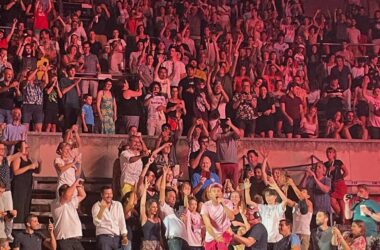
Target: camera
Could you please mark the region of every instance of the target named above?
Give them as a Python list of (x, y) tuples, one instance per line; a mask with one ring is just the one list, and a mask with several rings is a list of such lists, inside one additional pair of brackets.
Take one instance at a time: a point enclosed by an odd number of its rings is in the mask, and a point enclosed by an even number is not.
[(354, 195), (355, 194), (347, 194), (346, 197), (348, 199), (353, 199)]

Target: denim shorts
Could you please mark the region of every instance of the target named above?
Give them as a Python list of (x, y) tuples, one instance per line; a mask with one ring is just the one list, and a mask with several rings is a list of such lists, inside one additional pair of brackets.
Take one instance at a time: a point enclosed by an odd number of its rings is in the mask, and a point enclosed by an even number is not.
[(44, 119), (43, 105), (31, 104), (24, 104), (22, 108), (22, 117), (23, 123), (29, 123), (32, 121), (35, 123), (43, 123)]

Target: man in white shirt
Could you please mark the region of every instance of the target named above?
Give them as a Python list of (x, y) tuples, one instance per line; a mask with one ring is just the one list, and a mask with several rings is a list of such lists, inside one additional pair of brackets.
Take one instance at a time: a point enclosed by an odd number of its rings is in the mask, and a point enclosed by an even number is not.
[(166, 68), (168, 71), (168, 75), (171, 80), (171, 86), (178, 86), (181, 79), (182, 80), (185, 76), (186, 78), (186, 70), (185, 65), (181, 60), (180, 62), (180, 58), (179, 54), (180, 52), (178, 47), (172, 46), (169, 50), (171, 59), (164, 62), (163, 62), (161, 66)]
[(166, 177), (170, 167), (163, 167), (163, 172), (159, 195), (159, 200), (161, 215), (162, 219), (166, 229), (165, 235), (167, 239), (168, 249), (171, 250), (186, 249), (187, 243), (186, 244), (187, 238), (186, 227), (182, 220), (179, 219), (175, 213), (174, 208), (176, 201), (176, 192), (172, 189), (166, 189)]
[(147, 154), (143, 151), (140, 152), (139, 147), (141, 143), (140, 141), (140, 137), (131, 134), (128, 140), (129, 142), (129, 148), (125, 150), (121, 153), (120, 157), (121, 179), (120, 177), (121, 193), (122, 197), (127, 193), (133, 190), (135, 184), (138, 180), (143, 168), (143, 164), (141, 158)]
[[(64, 184), (60, 187), (58, 191), (59, 197), (51, 203), (51, 207), (52, 215), (54, 222), (54, 227), (55, 235), (57, 242), (58, 249), (67, 249), (84, 250), (80, 240), (82, 236), (82, 227), (80, 219), (77, 210), (80, 202), (85, 199), (86, 195), (83, 185), (83, 179), (77, 179), (71, 186)], [(77, 196), (73, 196), (77, 189)]]
[(162, 125), (166, 123), (166, 118), (164, 113), (166, 110), (167, 103), (167, 99), (162, 94), (162, 89), (160, 84), (154, 81), (150, 86), (150, 90), (151, 94), (148, 94), (145, 98), (144, 102), (144, 106), (147, 107), (148, 112), (147, 117), (147, 134), (150, 136), (157, 136), (162, 133), (161, 129)]
[(92, 210), (93, 222), (96, 227), (97, 245), (98, 249), (107, 250), (120, 250), (120, 239), (123, 246), (126, 246), (128, 243), (127, 232), (124, 214), (123, 207), (121, 203), (117, 201), (113, 201), (113, 192), (111, 186), (105, 186), (101, 188), (101, 201), (97, 202), (93, 205)]
[[(249, 180), (245, 180), (244, 185), (246, 198), (247, 200), (247, 205), (257, 207), (261, 215), (262, 223), (267, 230), (268, 234), (268, 249), (273, 249), (275, 243), (279, 241), (283, 238), (279, 231), (279, 224), (281, 220), (285, 218), (285, 214), (286, 206), (288, 200), (286, 196), (278, 186), (272, 177), (267, 177), (266, 183), (270, 186), (263, 191), (266, 204), (258, 204), (252, 201), (249, 192), (250, 184)], [(265, 166), (262, 168), (264, 171), (267, 159), (265, 156), (263, 164)], [(278, 196), (282, 199), (281, 204), (276, 201), (277, 200)]]

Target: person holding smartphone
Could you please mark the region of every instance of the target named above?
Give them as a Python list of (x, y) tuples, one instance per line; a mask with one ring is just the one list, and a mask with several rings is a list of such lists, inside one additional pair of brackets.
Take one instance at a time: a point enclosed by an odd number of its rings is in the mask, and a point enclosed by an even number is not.
[(45, 249), (54, 250), (57, 248), (57, 244), (54, 233), (54, 227), (49, 218), (49, 223), (47, 228), (49, 233), (48, 236), (45, 235), (40, 232), (41, 226), (36, 215), (30, 214), (26, 217), (25, 223), (26, 227), (25, 230), (16, 234), (13, 245), (13, 250), (30, 250), (28, 249), (38, 250)]
[(207, 156), (203, 156), (201, 159), (200, 163), (201, 171), (199, 172), (194, 173), (192, 177), (191, 182), (193, 190), (193, 194), (197, 197), (198, 200), (201, 200), (203, 192), (209, 186), (214, 183), (219, 183), (220, 185), (220, 180), (218, 175), (214, 172), (210, 172), (211, 163), (211, 159)]

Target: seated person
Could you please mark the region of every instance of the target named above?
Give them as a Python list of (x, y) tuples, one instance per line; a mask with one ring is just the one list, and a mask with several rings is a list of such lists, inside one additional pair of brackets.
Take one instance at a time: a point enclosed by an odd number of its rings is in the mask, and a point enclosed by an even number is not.
[(360, 119), (356, 118), (354, 112), (352, 111), (348, 111), (346, 117), (346, 121), (343, 130), (343, 136), (347, 139), (368, 139), (368, 131), (365, 125)]

